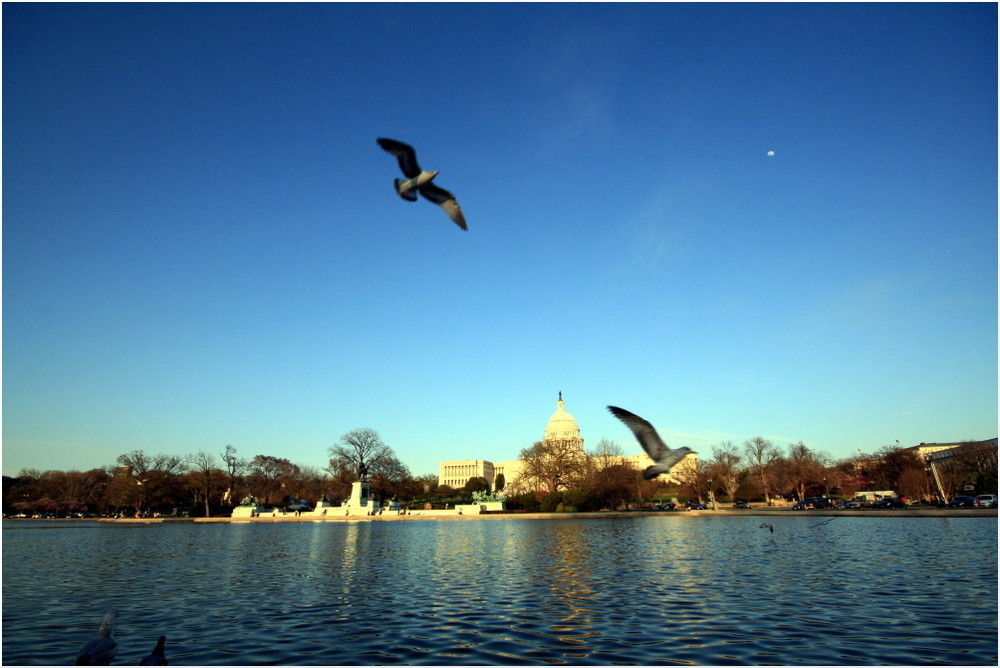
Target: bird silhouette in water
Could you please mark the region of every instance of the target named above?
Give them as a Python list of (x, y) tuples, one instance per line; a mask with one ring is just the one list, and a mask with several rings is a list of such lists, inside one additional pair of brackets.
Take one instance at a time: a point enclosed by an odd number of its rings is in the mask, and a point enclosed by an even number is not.
[(149, 655), (140, 660), (140, 665), (153, 666), (158, 666), (169, 665), (164, 652), (165, 636), (160, 635), (155, 646)]
[(464, 230), (468, 229), (464, 216), (454, 196), (448, 191), (437, 186), (432, 182), (439, 172), (422, 170), (418, 164), (414, 149), (405, 143), (385, 138), (377, 138), (377, 144), (387, 152), (397, 157), (399, 165), (406, 179), (395, 179), (394, 183), (397, 194), (406, 201), (416, 201), (418, 192), (426, 199), (440, 206), (454, 223)]
[(687, 455), (694, 452), (690, 448), (684, 447), (673, 449), (669, 448), (660, 437), (651, 423), (640, 417), (624, 409), (613, 406), (608, 406), (609, 411), (629, 427), (645, 451), (656, 463), (643, 471), (643, 478), (649, 480), (669, 471)]
[(760, 523), (760, 528), (764, 529), (768, 529), (772, 534), (774, 532), (774, 528), (771, 524), (762, 523), (761, 525)]
[(85, 644), (76, 657), (75, 665), (109, 665), (117, 652), (118, 644), (113, 635), (113, 625), (118, 614), (116, 610), (112, 609), (105, 614), (96, 637)]

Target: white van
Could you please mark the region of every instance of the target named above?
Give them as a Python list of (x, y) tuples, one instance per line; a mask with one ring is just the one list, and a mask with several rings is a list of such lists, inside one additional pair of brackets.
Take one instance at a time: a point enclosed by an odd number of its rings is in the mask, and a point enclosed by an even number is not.
[(980, 495), (976, 497), (975, 504), (976, 507), (984, 507), (988, 508), (991, 507), (995, 508), (998, 504), (998, 497), (995, 495)]

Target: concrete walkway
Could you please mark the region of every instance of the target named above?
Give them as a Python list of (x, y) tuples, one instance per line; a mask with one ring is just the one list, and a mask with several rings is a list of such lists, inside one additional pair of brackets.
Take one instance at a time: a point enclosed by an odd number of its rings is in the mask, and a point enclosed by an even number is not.
[[(843, 510), (824, 509), (820, 510), (794, 511), (787, 507), (736, 510), (729, 508), (695, 511), (678, 510), (672, 511), (611, 511), (576, 513), (520, 513), (456, 514), (449, 511), (414, 511), (401, 516), (394, 512), (371, 516), (326, 516), (322, 517), (304, 516), (296, 517), (292, 514), (272, 516), (266, 515), (251, 519), (222, 517), (214, 518), (194, 518), (187, 521), (204, 522), (366, 522), (393, 521), (460, 520), (545, 519), (595, 519), (649, 517), (681, 517), (688, 518), (752, 516), (787, 517), (998, 517), (998, 509), (956, 508), (952, 509), (921, 506), (915, 508), (876, 510), (871, 509)], [(152, 521), (147, 520), (112, 520), (117, 521)], [(167, 517), (167, 521), (177, 521)]]

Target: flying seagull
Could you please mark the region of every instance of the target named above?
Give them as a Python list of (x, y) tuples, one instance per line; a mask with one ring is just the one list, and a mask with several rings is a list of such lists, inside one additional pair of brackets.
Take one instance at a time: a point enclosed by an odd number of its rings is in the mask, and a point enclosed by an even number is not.
[(160, 635), (154, 648), (147, 656), (140, 660), (140, 665), (157, 666), (169, 665), (164, 652), (165, 636)]
[(110, 665), (111, 660), (115, 657), (119, 645), (113, 636), (113, 625), (118, 613), (113, 609), (105, 614), (96, 637), (88, 642), (80, 651), (76, 658), (75, 665)]
[(463, 230), (468, 229), (462, 212), (454, 196), (449, 192), (431, 183), (439, 172), (435, 171), (424, 171), (419, 167), (414, 150), (411, 146), (395, 140), (384, 138), (378, 138), (376, 143), (387, 152), (397, 157), (401, 169), (407, 180), (395, 179), (394, 183), (397, 194), (407, 201), (417, 201), (417, 191), (428, 200), (439, 205), (454, 222)]
[(684, 447), (673, 449), (669, 448), (660, 437), (651, 423), (640, 417), (626, 410), (613, 406), (608, 406), (609, 411), (629, 427), (647, 454), (654, 460), (655, 464), (645, 469), (642, 474), (644, 479), (649, 480), (669, 471), (688, 454), (693, 452), (690, 448)]
[(838, 518), (836, 517), (832, 517), (832, 518), (814, 525), (812, 525), (807, 528), (813, 528), (817, 527), (822, 526), (831, 522), (836, 519)]

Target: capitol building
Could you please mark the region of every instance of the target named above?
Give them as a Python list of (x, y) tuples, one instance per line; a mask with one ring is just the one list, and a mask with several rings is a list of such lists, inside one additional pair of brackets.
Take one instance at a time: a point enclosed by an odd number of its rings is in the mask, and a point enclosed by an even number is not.
[[(463, 460), (439, 462), (438, 484), (460, 489), (472, 478), (484, 478), (493, 490), (498, 476), (503, 475), (506, 489), (521, 476), (522, 464), (520, 458), (496, 463), (480, 459)], [(571, 452), (578, 451), (581, 456), (587, 456), (584, 449), (584, 442), (575, 419), (565, 408), (565, 404), (560, 391), (556, 409), (550, 418), (544, 433), (543, 443), (559, 443)], [(616, 463), (631, 466), (639, 471), (653, 465), (653, 460), (642, 450), (635, 456), (619, 456)], [(697, 456), (694, 452), (688, 455), (667, 475), (661, 475), (659, 479), (676, 483), (675, 473), (696, 464)]]

